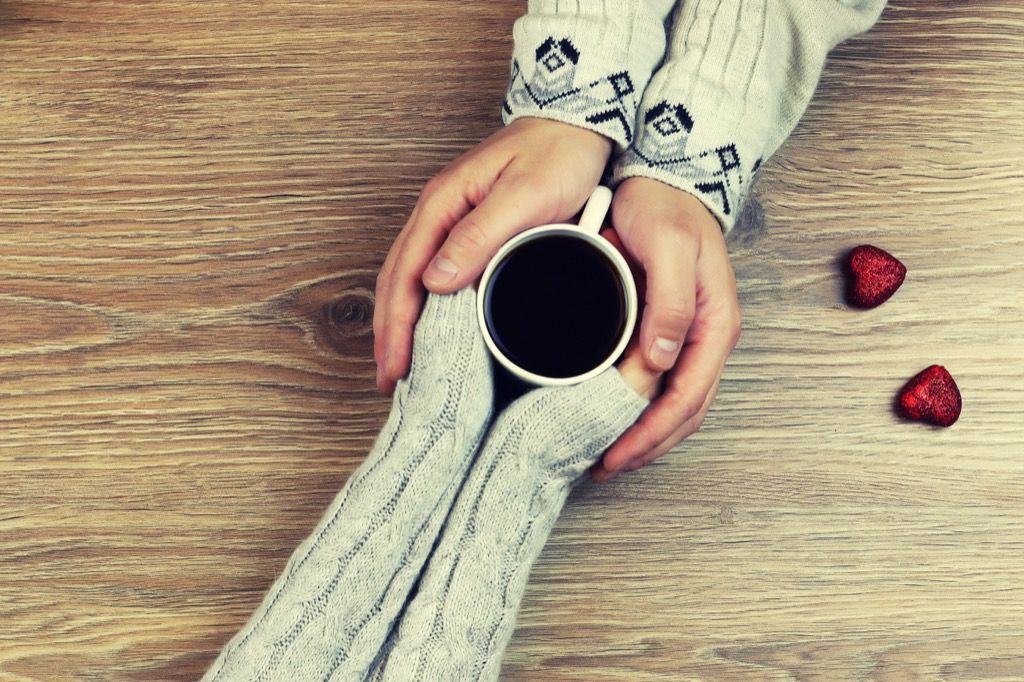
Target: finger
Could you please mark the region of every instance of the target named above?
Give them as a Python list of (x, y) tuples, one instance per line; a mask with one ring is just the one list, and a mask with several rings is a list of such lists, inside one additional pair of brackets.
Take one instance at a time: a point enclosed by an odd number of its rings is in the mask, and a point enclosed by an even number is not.
[(653, 400), (657, 392), (659, 381), (664, 373), (649, 368), (641, 351), (634, 344), (632, 348), (628, 349), (623, 358), (616, 366), (626, 383), (636, 392), (649, 400)]
[(716, 381), (709, 392), (700, 410), (693, 416), (682, 424), (667, 438), (648, 452), (629, 462), (622, 467), (621, 471), (634, 471), (647, 465), (659, 458), (670, 450), (683, 440), (699, 430), (715, 399), (720, 381)]
[(684, 236), (682, 232), (667, 228), (663, 230), (647, 230), (648, 241), (639, 248), (646, 273), (646, 289), (643, 318), (641, 323), (640, 342), (650, 366), (657, 370), (666, 371), (675, 365), (688, 330), (693, 320), (696, 302), (696, 244)]
[(420, 208), (418, 201), (405, 224), (399, 232), (394, 241), (377, 276), (378, 291), (380, 291), (382, 285), (386, 287), (394, 270), (394, 266), (402, 247), (402, 245), (409, 232), (409, 227), (416, 221)]
[(423, 283), (434, 293), (447, 293), (458, 290), (474, 281), (503, 243), (524, 229), (548, 222), (554, 218), (555, 207), (548, 201), (539, 200), (545, 191), (544, 182), (529, 176), (509, 172), (500, 177), (484, 200), (454, 225), (423, 275)]
[(676, 365), (668, 374), (666, 391), (646, 410), (639, 420), (610, 447), (603, 458), (603, 466), (610, 471), (618, 471), (628, 462), (648, 452), (671, 436), (678, 427), (699, 412), (711, 388), (719, 377), (730, 349), (727, 333), (714, 331), (698, 341), (685, 346)]
[(609, 482), (624, 472), (630, 472), (645, 466), (670, 450), (681, 441), (699, 429), (710, 408), (717, 391), (718, 382), (716, 381), (713, 388), (709, 393), (699, 411), (680, 425), (663, 441), (646, 453), (640, 455), (616, 468), (612, 469), (607, 467), (604, 458), (595, 463), (590, 470), (591, 479), (597, 482)]
[(376, 280), (375, 301), (373, 319), (374, 347), (374, 356), (377, 367), (376, 380), (378, 390), (385, 394), (389, 394), (393, 391), (394, 381), (388, 377), (386, 372), (387, 356), (387, 322), (393, 285), (394, 270), (410, 231), (410, 226), (415, 223), (423, 202), (421, 195), (409, 217), (390, 248)]
[(700, 428), (714, 400), (717, 390), (717, 381), (698, 413), (679, 426), (667, 439), (647, 453), (640, 455), (615, 471), (604, 468), (603, 462), (598, 462), (591, 472), (591, 478), (597, 482), (608, 482), (614, 479), (622, 473), (635, 471), (649, 464), (668, 452), (677, 444)]
[[(381, 390), (384, 371), (384, 360), (386, 344), (384, 325), (390, 290), (390, 282), (393, 272), (394, 263), (401, 248), (408, 231), (406, 226), (399, 233), (391, 247), (383, 265), (376, 278), (372, 326), (374, 339), (374, 356), (377, 369), (377, 387)], [(415, 208), (413, 214), (415, 217)]]
[(699, 292), (700, 315), (688, 331), (688, 341), (673, 369), (669, 371), (666, 391), (623, 436), (614, 443), (605, 455), (603, 465), (608, 470), (617, 471), (629, 461), (652, 450), (668, 438), (683, 423), (698, 413), (712, 387), (721, 375), (726, 360), (738, 341), (740, 329), (739, 311), (735, 291), (735, 281), (724, 244), (718, 248), (710, 247), (703, 250), (696, 274), (696, 279), (707, 284)]
[(400, 248), (396, 253), (393, 266), (386, 284), (386, 295), (380, 324), (383, 349), (382, 390), (390, 395), (396, 382), (408, 372), (411, 359), (413, 332), (426, 293), (420, 280), (427, 263), (442, 243), (448, 227), (458, 221), (471, 208), (455, 177), (442, 174), (430, 181), (425, 189), (415, 212), (415, 220), (410, 221)]

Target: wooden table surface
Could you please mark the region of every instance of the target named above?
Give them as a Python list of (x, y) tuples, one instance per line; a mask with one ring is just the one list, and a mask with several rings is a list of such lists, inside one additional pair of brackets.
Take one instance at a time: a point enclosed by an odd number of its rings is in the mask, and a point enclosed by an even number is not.
[[(0, 0), (0, 680), (196, 680), (244, 620), (373, 442), (391, 403), (375, 391), (371, 322), (375, 274), (425, 180), (496, 127), (508, 70), (511, 22), (525, 7), (520, 1), (340, 0), (161, 2)], [(792, 138), (766, 166), (732, 247), (745, 329), (704, 429), (653, 466), (606, 485), (585, 484), (575, 491), (532, 576), (502, 676), (508, 680), (772, 680), (831, 681), (1023, 680), (1024, 671), (1024, 5), (1015, 0), (964, 3), (894, 0), (876, 29), (835, 51), (811, 108)], [(842, 302), (838, 258), (864, 241), (887, 248), (908, 264), (908, 281), (891, 301), (872, 311), (852, 311)], [(947, 366), (961, 385), (965, 409), (957, 425), (945, 430), (901, 421), (892, 414), (892, 397), (906, 379), (932, 362)]]

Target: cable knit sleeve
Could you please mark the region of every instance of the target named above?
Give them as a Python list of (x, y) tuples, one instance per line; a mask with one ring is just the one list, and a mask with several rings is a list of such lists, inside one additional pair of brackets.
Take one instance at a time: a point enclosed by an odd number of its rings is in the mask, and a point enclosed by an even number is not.
[(763, 161), (776, 151), (798, 122), (814, 92), (828, 52), (840, 42), (873, 26), (883, 8), (886, 0), (685, 0), (677, 11), (666, 59), (643, 93), (633, 146), (615, 160), (612, 170), (613, 184), (632, 176), (648, 176), (694, 194), (716, 215), (725, 231), (731, 229), (752, 176)]
[(560, 121), (596, 131), (612, 139), (620, 154), (633, 141), (638, 103), (653, 71), (663, 59), (666, 45), (665, 22), (676, 0), (529, 0), (527, 14), (517, 20), (513, 28), (514, 46), (511, 77), (503, 107), (503, 120), (506, 125), (522, 116), (541, 117)]

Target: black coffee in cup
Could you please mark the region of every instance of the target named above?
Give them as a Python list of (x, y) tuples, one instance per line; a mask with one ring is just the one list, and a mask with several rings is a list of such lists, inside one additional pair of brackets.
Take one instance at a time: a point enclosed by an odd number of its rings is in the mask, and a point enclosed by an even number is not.
[(614, 265), (600, 250), (583, 239), (559, 234), (541, 236), (523, 243), (508, 253), (495, 267), (484, 295), (484, 316), (491, 338), (506, 357), (521, 368), (545, 377), (562, 378), (578, 376), (600, 365), (616, 348), (625, 330), (627, 306), (624, 286)]

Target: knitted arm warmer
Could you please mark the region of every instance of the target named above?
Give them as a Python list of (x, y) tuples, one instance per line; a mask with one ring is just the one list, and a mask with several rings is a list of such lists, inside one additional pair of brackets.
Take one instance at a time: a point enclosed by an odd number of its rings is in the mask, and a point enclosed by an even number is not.
[(333, 501), (310, 536), (300, 544), (250, 620), (225, 647), (204, 677), (204, 682), (362, 680), (387, 637), (429, 555), (490, 420), (493, 403), (491, 362), (476, 320), (475, 289), (468, 287), (448, 295), (429, 294), (415, 329), (410, 373), (396, 385), (391, 412), (368, 456)]
[(413, 682), (496, 680), (532, 564), (540, 552), (573, 485), (610, 444), (637, 419), (649, 402), (626, 384), (615, 367), (581, 384), (534, 389), (515, 401), (497, 416), (469, 473), (416, 592), (371, 672), (370, 680)]
[(828, 52), (841, 41), (874, 25), (886, 0), (685, 0), (676, 13), (667, 59), (652, 78), (643, 95), (633, 146), (615, 161), (612, 171), (613, 183), (635, 175), (651, 177), (698, 196), (727, 231), (733, 225), (743, 197), (757, 168), (782, 144), (804, 112), (818, 82)]
[(638, 103), (653, 70), (664, 56), (665, 38), (664, 22), (675, 2), (670, 0), (529, 0), (528, 13), (516, 21), (513, 31), (514, 47), (511, 78), (503, 107), (503, 120), (506, 125), (522, 116), (540, 117), (560, 121), (599, 132), (613, 140), (621, 153), (633, 140)]

